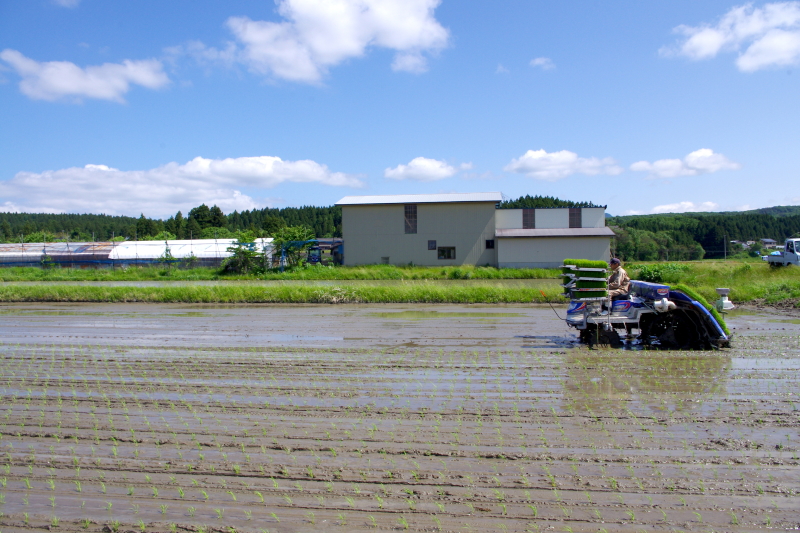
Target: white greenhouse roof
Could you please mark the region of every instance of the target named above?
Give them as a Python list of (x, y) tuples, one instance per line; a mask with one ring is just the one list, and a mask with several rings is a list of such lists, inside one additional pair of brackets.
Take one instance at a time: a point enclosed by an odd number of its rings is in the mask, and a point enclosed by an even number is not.
[[(122, 242), (115, 246), (109, 255), (109, 259), (119, 260), (142, 259), (151, 259), (163, 256), (167, 245), (173, 258), (180, 259), (193, 255), (198, 258), (206, 258), (227, 257), (231, 255), (226, 249), (238, 241), (234, 239), (203, 239), (201, 240), (141, 241), (130, 241)], [(271, 249), (272, 238), (256, 239), (255, 244), (259, 251), (265, 246)]]
[(408, 204), (431, 203), (477, 202), (502, 202), (502, 194), (499, 192), (477, 192), (474, 193), (419, 194), (415, 195), (410, 194), (402, 195), (349, 196), (347, 196), (338, 201), (335, 205), (363, 205), (386, 204)]

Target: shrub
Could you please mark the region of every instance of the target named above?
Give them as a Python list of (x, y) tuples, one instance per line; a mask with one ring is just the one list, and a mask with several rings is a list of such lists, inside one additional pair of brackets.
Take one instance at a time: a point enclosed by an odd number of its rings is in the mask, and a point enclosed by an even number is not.
[(232, 256), (226, 259), (223, 263), (223, 273), (244, 274), (255, 271), (262, 267), (264, 255), (255, 250), (255, 246), (250, 243), (244, 243), (238, 242), (233, 246), (227, 248), (227, 251), (232, 253)]
[(643, 281), (656, 283), (673, 282), (679, 281), (683, 275), (689, 270), (689, 265), (670, 263), (663, 264), (643, 265), (638, 267), (633, 278)]

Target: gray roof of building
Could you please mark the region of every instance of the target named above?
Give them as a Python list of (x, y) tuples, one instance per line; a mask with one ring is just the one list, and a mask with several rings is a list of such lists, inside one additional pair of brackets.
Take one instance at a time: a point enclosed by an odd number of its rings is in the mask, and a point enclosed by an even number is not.
[(531, 237), (611, 237), (616, 234), (608, 227), (602, 227), (598, 228), (564, 228), (542, 229), (497, 229), (494, 235), (498, 238)]
[(431, 203), (477, 202), (502, 202), (502, 193), (498, 192), (478, 192), (476, 193), (457, 193), (435, 194), (422, 194), (359, 196), (347, 196), (338, 201), (335, 205), (361, 205), (384, 204), (408, 204)]

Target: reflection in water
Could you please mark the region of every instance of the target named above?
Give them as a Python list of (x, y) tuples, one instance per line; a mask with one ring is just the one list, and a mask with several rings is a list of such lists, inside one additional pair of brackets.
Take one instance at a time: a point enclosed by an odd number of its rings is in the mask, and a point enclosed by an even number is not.
[(654, 351), (600, 351), (584, 352), (567, 352), (565, 359), (568, 377), (564, 387), (565, 401), (574, 408), (587, 410), (626, 409), (633, 404), (640, 408), (646, 406), (657, 411), (690, 409), (702, 404), (698, 400), (721, 391), (724, 386), (731, 368), (731, 357), (726, 355), (685, 354), (673, 352), (669, 353)]

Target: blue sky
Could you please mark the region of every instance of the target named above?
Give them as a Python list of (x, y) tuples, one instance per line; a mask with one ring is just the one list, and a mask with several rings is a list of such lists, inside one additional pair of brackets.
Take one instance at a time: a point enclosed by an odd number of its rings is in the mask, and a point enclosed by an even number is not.
[(117, 2), (94, 0), (3, 0), (0, 13), (0, 211), (87, 212), (165, 217), (203, 203), (220, 205), (225, 212), (267, 206), (330, 205), (345, 195), (487, 191), (501, 191), (509, 197), (542, 194), (606, 204), (611, 214), (743, 209), (800, 203), (800, 91), (800, 2), (577, 2), (389, 0), (189, 0)]

